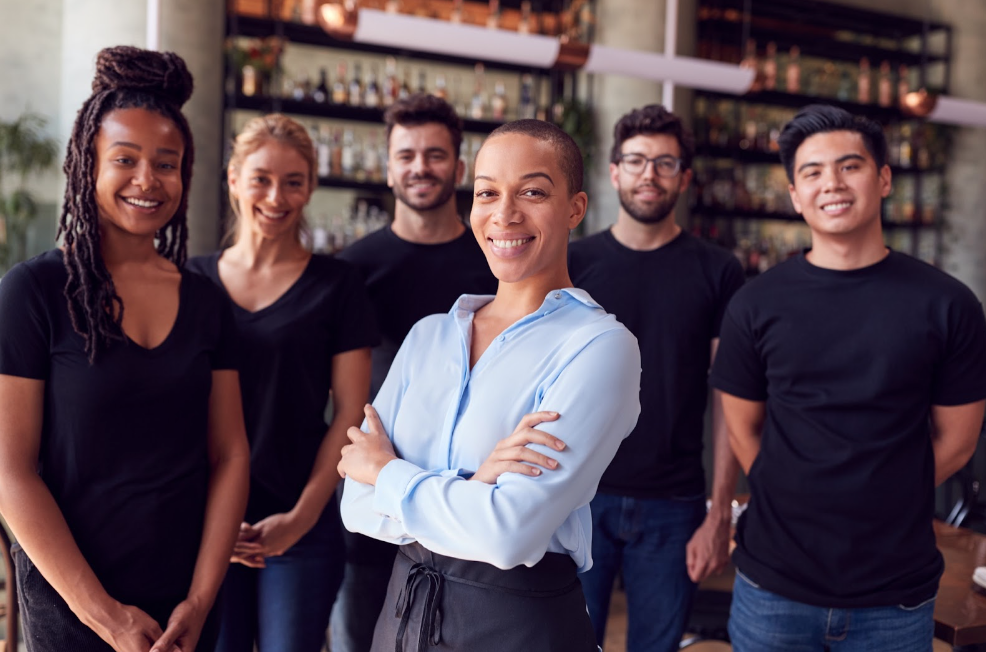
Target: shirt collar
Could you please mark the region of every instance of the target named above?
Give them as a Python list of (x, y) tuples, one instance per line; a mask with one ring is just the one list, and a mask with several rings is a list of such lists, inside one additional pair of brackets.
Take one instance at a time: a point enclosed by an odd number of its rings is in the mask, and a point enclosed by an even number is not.
[[(551, 311), (574, 300), (588, 307), (602, 309), (585, 290), (571, 287), (549, 291), (537, 312)], [(493, 300), (494, 295), (475, 295), (465, 294), (460, 296), (450, 310), (450, 314), (457, 316), (466, 316), (462, 313), (474, 313)]]

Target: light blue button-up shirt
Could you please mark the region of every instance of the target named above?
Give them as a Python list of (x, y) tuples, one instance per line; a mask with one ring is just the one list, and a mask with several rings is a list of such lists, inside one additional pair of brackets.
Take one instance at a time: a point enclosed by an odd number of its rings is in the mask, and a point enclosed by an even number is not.
[[(342, 506), (342, 519), (349, 530), (396, 544), (418, 542), (433, 552), (461, 559), (487, 562), (505, 570), (522, 564), (533, 567), (548, 551), (569, 554), (581, 573), (591, 567), (591, 518), (588, 504), (606, 467), (635, 424), (639, 413), (640, 354), (635, 337), (583, 291), (571, 288), (550, 292), (538, 310), (513, 324), (494, 340), (471, 370), (469, 364), (473, 316), (493, 297), (462, 295), (448, 314), (427, 316), (411, 328), (374, 403), (400, 459), (391, 461), (379, 473), (375, 487), (346, 479)], [(523, 415), (537, 411), (557, 411), (560, 419), (536, 426), (566, 442), (563, 452), (532, 444), (560, 464), (536, 477), (515, 473), (502, 474), (495, 485), (467, 480), (501, 440), (512, 433)]]

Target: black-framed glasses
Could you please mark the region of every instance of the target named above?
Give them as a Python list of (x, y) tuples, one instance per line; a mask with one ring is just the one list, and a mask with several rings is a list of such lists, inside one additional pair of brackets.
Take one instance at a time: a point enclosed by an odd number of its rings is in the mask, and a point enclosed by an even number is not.
[(656, 174), (661, 177), (668, 178), (672, 178), (678, 175), (681, 171), (682, 159), (666, 155), (650, 158), (637, 154), (620, 154), (619, 163), (623, 170), (629, 174), (634, 175), (638, 175), (643, 174), (648, 163), (652, 163)]

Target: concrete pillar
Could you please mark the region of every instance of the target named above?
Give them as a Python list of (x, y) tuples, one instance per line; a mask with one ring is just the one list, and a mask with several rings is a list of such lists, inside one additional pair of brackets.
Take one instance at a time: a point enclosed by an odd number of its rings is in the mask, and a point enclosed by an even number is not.
[[(160, 49), (173, 51), (184, 58), (195, 80), (195, 92), (183, 109), (192, 129), (196, 150), (196, 160), (189, 206), (189, 254), (201, 253), (215, 248), (219, 212), (221, 149), (219, 131), (222, 119), (222, 79), (223, 3), (191, 0), (163, 0), (160, 11)], [(104, 47), (119, 45), (146, 47), (147, 5), (139, 0), (72, 0), (63, 3), (63, 36), (61, 46), (61, 97), (59, 119), (62, 134), (68, 137), (79, 108), (90, 94), (96, 54)]]
[[(596, 146), (593, 169), (585, 171), (590, 193), (590, 200), (585, 233), (592, 233), (606, 228), (615, 222), (619, 205), (618, 197), (609, 180), (609, 154), (613, 143), (612, 134), (613, 126), (619, 118), (630, 110), (649, 104), (662, 102), (662, 84), (639, 79), (606, 74), (592, 76), (592, 99), (596, 125)], [(652, 0), (646, 3), (635, 0), (600, 0), (597, 4), (597, 19), (595, 27), (595, 43), (628, 49), (663, 53), (665, 26), (666, 0)], [(678, 33), (677, 54), (693, 55), (695, 47), (695, 3), (688, 0), (680, 0), (678, 10)], [(691, 91), (677, 86), (675, 90), (674, 110), (687, 121), (691, 113)]]

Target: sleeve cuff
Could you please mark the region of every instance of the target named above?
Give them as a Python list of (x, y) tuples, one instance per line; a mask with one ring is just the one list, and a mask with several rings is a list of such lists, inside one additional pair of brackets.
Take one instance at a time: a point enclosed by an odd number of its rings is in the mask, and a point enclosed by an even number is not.
[(378, 475), (373, 500), (373, 508), (376, 513), (400, 521), (400, 506), (409, 485), (415, 477), (423, 471), (414, 464), (401, 459), (394, 459), (385, 465)]

